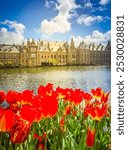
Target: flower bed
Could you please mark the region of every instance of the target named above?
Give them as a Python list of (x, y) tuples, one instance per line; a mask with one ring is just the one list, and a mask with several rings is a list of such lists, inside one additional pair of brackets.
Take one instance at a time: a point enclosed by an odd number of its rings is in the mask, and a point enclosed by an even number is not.
[[(37, 94), (35, 96), (34, 91), (30, 90), (25, 90), (22, 92), (13, 91), (11, 90), (6, 93), (4, 91), (0, 91), (0, 149), (3, 150), (66, 150), (107, 150), (111, 149), (110, 146), (111, 139), (110, 132), (110, 107), (108, 104), (108, 99), (109, 93), (105, 93), (102, 89), (98, 88), (96, 89), (92, 89), (90, 93), (83, 92), (79, 89), (64, 89), (59, 87), (54, 89), (52, 84), (49, 83), (45, 86), (39, 86)], [(6, 101), (8, 105), (6, 107), (2, 107), (2, 103)]]

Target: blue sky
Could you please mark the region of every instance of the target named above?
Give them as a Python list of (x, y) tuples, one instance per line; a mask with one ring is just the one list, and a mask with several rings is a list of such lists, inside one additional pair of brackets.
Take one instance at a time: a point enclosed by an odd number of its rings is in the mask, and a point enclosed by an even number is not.
[(98, 43), (100, 42), (104, 44), (110, 39), (111, 31), (111, 0), (5, 0), (0, 0), (0, 15), (0, 43), (20, 43), (29, 38), (34, 38), (37, 40), (39, 39), (53, 41), (69, 41), (72, 36), (77, 43), (83, 40), (89, 42), (93, 42)]

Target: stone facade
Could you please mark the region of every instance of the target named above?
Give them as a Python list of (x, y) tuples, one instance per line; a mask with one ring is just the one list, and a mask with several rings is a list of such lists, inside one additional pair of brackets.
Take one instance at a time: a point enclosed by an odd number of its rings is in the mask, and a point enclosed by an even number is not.
[(20, 50), (19, 52), (20, 46), (8, 45), (0, 45), (0, 65), (1, 63), (4, 67), (6, 65), (7, 66), (12, 65), (16, 66), (20, 64)]
[(94, 43), (88, 44), (87, 44), (83, 41), (82, 41), (77, 48), (75, 45), (73, 39), (71, 39), (70, 45), (66, 42), (57, 42), (59, 41), (53, 42), (41, 41), (35, 42), (33, 38), (30, 43), (30, 41), (28, 38), (27, 43), (22, 43), (22, 45), (7, 45), (1, 44), (0, 47), (0, 63), (4, 65), (11, 64), (15, 66), (28, 67), (34, 67), (44, 65), (110, 65), (111, 63), (111, 42), (109, 41), (105, 48), (102, 44), (96, 45)]

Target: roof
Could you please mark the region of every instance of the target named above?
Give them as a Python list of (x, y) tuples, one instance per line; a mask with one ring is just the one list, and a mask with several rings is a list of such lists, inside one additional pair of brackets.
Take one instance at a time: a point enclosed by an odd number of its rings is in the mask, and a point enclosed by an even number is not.
[(65, 46), (64, 48), (64, 43), (66, 42), (56, 42), (58, 41), (54, 42), (53, 41), (51, 42), (45, 41), (41, 41), (39, 44), (38, 42), (39, 46), (39, 51), (48, 51), (55, 52), (59, 50), (60, 48), (62, 51), (66, 51)]
[(19, 49), (14, 45), (4, 45), (0, 47), (0, 52), (8, 52), (19, 53)]
[(104, 46), (101, 44), (97, 44), (97, 45), (93, 43), (87, 44), (85, 42), (81, 42), (78, 47), (78, 48), (83, 49), (88, 49), (92, 51), (100, 51), (105, 50), (105, 46)]

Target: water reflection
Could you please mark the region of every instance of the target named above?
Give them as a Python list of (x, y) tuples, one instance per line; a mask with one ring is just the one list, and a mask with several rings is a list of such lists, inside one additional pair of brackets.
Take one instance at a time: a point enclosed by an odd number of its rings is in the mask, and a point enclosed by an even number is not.
[(68, 87), (71, 88), (80, 88), (85, 91), (89, 91), (92, 88), (100, 87), (107, 91), (110, 91), (111, 75), (111, 68), (107, 66), (74, 66), (70, 67), (65, 66), (61, 67), (52, 67), (34, 68), (30, 68), (24, 69), (26, 68), (18, 69), (4, 69), (0, 70), (0, 89), (3, 90), (7, 91), (10, 89), (21, 91), (25, 89), (33, 89), (36, 91), (38, 86), (47, 84), (48, 82), (53, 83), (55, 87), (60, 86), (64, 88)]

